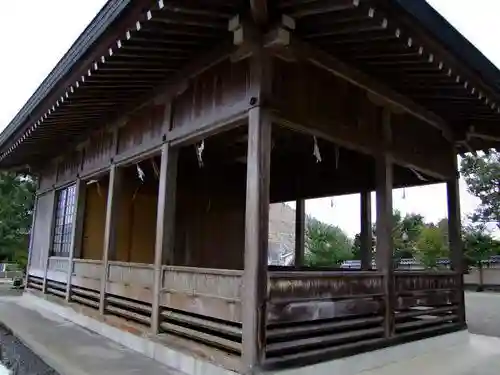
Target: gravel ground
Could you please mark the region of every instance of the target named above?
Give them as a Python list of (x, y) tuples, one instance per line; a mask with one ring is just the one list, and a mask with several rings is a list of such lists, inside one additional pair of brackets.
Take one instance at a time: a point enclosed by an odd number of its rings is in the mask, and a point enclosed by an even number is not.
[(0, 327), (0, 345), (1, 361), (7, 368), (11, 370), (13, 375), (58, 375), (58, 373), (47, 365), (18, 339), (14, 336), (4, 327)]
[(472, 292), (466, 292), (466, 313), (469, 331), (472, 333), (498, 337), (500, 337), (500, 293), (492, 292), (484, 292), (480, 293)]
[[(2, 363), (11, 370), (13, 375), (58, 375), (58, 373), (47, 365), (18, 339), (6, 328), (0, 325), (0, 362)], [(17, 296), (21, 295), (22, 291), (13, 289), (7, 284), (0, 284), (0, 296)]]

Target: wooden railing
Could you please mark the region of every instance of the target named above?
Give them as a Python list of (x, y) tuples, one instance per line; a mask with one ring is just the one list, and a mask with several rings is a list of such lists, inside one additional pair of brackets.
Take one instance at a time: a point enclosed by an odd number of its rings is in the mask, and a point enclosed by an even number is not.
[(269, 273), (266, 331), (265, 360), (266, 364), (272, 366), (278, 363), (299, 362), (313, 356), (330, 355), (354, 348), (384, 341), (384, 306), (383, 301), (384, 291), (382, 274), (374, 272), (355, 272), (329, 271), (314, 272), (308, 271), (296, 271), (288, 272), (278, 271)]
[(154, 266), (150, 264), (120, 262), (110, 261), (108, 264), (106, 289), (105, 304), (105, 311), (132, 321), (149, 326), (151, 322), (153, 296), (154, 274)]
[[(461, 275), (451, 271), (396, 271), (391, 277), (393, 282), (388, 282), (383, 274), (375, 271), (361, 272), (346, 271), (268, 270), (267, 291), (263, 325), (265, 336), (263, 351), (264, 366), (278, 367), (343, 356), (388, 345), (402, 340), (428, 336), (463, 328), (460, 316)], [(238, 359), (242, 352), (242, 271), (169, 266), (162, 266), (160, 276), (159, 307), (160, 337), (171, 338), (194, 345), (203, 344), (223, 352), (226, 356)], [(101, 261), (73, 259), (69, 300), (98, 309), (100, 302), (101, 278), (106, 275), (104, 311), (148, 327), (151, 323), (155, 272), (153, 265), (110, 261), (105, 272)], [(65, 297), (66, 263), (58, 257), (48, 261), (46, 292)], [(43, 278), (29, 274), (28, 287), (43, 290)], [(390, 300), (385, 291), (388, 285), (394, 285)], [(386, 311), (387, 306), (393, 306), (392, 311)]]
[(100, 291), (100, 286), (102, 275), (103, 275), (102, 262), (98, 260), (73, 259), (73, 268), (71, 278), (70, 301), (77, 302), (96, 309), (99, 309)]
[(160, 298), (160, 326), (162, 332), (177, 336), (186, 339), (197, 341), (230, 353), (238, 355), (241, 353), (241, 328), (242, 314), (241, 303), (242, 271), (168, 266), (162, 266), (162, 286)]
[(68, 274), (69, 264), (68, 258), (60, 257), (49, 257), (47, 263), (46, 280), (46, 293), (54, 295), (58, 297), (65, 298), (66, 294)]
[(459, 295), (462, 291), (460, 287), (460, 278), (463, 276), (452, 271), (438, 271), (428, 272), (403, 271), (394, 273), (395, 283), (395, 308), (394, 331), (396, 336), (405, 336), (442, 331), (460, 324), (459, 319), (460, 302)]

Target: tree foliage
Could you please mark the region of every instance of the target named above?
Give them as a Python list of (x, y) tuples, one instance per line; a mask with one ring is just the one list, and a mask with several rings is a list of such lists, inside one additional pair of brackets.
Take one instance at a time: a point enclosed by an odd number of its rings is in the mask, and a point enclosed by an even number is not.
[(481, 201), (471, 218), (472, 222), (487, 223), (494, 223), (500, 229), (500, 153), (492, 150), (487, 154), (480, 155), (468, 154), (461, 159), (461, 173), (465, 180), (469, 192)]
[(305, 264), (309, 266), (330, 266), (339, 265), (344, 261), (352, 258), (352, 240), (338, 227), (329, 225), (313, 219), (310, 219), (307, 224), (306, 231), (306, 239)]
[(9, 261), (18, 262), (23, 267), (26, 263), (32, 212), (35, 187), (34, 181), (29, 177), (18, 175), (8, 172), (0, 172), (0, 261)]
[(437, 267), (439, 259), (449, 257), (449, 252), (448, 247), (445, 241), (445, 236), (442, 230), (438, 226), (428, 225), (422, 228), (415, 246), (415, 254), (417, 259), (427, 268), (433, 268)]

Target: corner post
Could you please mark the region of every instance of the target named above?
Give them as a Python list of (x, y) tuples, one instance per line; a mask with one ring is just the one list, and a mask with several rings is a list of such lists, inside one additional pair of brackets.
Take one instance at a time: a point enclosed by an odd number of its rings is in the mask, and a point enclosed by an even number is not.
[(175, 224), (175, 216), (178, 155), (178, 149), (173, 147), (168, 143), (164, 143), (161, 149), (161, 161), (159, 183), (157, 213), (156, 232), (154, 270), (154, 291), (152, 308), (151, 329), (153, 334), (159, 333), (160, 323), (160, 296), (162, 284), (162, 265), (165, 263), (171, 263), (173, 259)]
[(304, 263), (305, 239), (305, 199), (296, 199), (296, 203), (295, 234), (295, 247), (294, 266), (302, 266)]
[(263, 360), (265, 339), (265, 300), (267, 285), (268, 226), (269, 216), (270, 155), (271, 141), (271, 122), (266, 110), (259, 106), (249, 109), (247, 171), (245, 233), (244, 273), (243, 278), (243, 335), (242, 339), (243, 347), (242, 357), (245, 371), (250, 374), (257, 370)]
[(460, 204), (459, 181), (459, 175), (457, 163), (457, 156), (454, 148), (452, 148), (452, 153), (451, 158), (453, 163), (455, 174), (446, 182), (447, 192), (448, 223), (450, 256), (451, 264), (451, 269), (457, 273), (457, 297), (459, 305), (459, 309), (458, 313), (460, 322), (465, 328), (466, 322), (465, 304), (463, 284), (464, 260), (463, 245), (461, 235), (461, 219)]
[(376, 165), (376, 206), (377, 210), (376, 233), (376, 258), (377, 270), (383, 273), (384, 279), (385, 311), (385, 336), (389, 337), (393, 335), (394, 324), (393, 320), (394, 314), (394, 289), (393, 266), (392, 212), (393, 164), (391, 152), (391, 114), (389, 109), (383, 108), (381, 111), (381, 117), (382, 147), (377, 156)]
[(109, 184), (108, 191), (105, 221), (104, 241), (103, 248), (102, 268), (99, 309), (100, 314), (104, 314), (105, 308), (105, 302), (106, 286), (108, 277), (109, 259), (113, 259), (116, 254), (116, 231), (119, 207), (118, 196), (119, 195), (122, 183), (122, 170), (112, 163), (110, 170)]
[(365, 271), (366, 270), (370, 270), (372, 267), (372, 221), (371, 217), (372, 213), (372, 208), (371, 191), (364, 191), (360, 193), (361, 203), (361, 208), (360, 212), (361, 216), (360, 247), (361, 263), (361, 269)]
[(71, 281), (73, 270), (73, 259), (75, 254), (77, 226), (80, 211), (84, 209), (84, 207), (82, 207), (80, 195), (82, 191), (82, 182), (80, 178), (78, 178), (75, 185), (75, 211), (73, 212), (72, 225), (71, 241), (70, 246), (70, 251), (68, 256), (67, 279), (66, 293), (65, 300), (70, 303), (71, 295)]

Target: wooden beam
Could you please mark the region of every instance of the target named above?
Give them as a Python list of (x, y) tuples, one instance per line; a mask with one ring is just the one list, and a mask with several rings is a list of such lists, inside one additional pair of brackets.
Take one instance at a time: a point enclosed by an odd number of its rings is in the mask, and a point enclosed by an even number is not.
[(461, 235), (461, 219), (460, 204), (459, 181), (459, 174), (457, 166), (457, 158), (456, 151), (454, 148), (449, 157), (454, 159), (453, 160), (456, 172), (456, 176), (448, 180), (446, 184), (447, 190), (448, 218), (448, 225), (451, 268), (457, 272), (457, 294), (459, 306), (459, 311), (458, 313), (460, 321), (464, 326), (466, 325), (465, 304), (463, 285), (464, 261), (464, 256), (463, 245)]
[(441, 117), (419, 105), (408, 98), (398, 93), (364, 73), (344, 63), (333, 56), (314, 47), (290, 35), (290, 45), (287, 47), (292, 50), (295, 56), (299, 57), (336, 75), (367, 91), (369, 93), (380, 98), (384, 102), (388, 105), (392, 106), (409, 113), (414, 116), (439, 129), (445, 138), (451, 140), (452, 132), (450, 127)]
[(122, 187), (122, 176), (123, 170), (112, 164), (111, 167), (110, 172), (105, 221), (104, 241), (103, 248), (102, 269), (100, 295), (99, 312), (104, 315), (105, 307), (105, 301), (106, 285), (108, 276), (109, 260), (116, 258), (116, 235), (117, 221), (119, 213), (119, 202), (118, 196)]
[(360, 193), (361, 207), (361, 222), (360, 241), (361, 263), (361, 270), (370, 270), (372, 267), (372, 242), (373, 237), (372, 230), (372, 222), (371, 218), (372, 212), (371, 191), (364, 191)]
[(242, 359), (245, 373), (254, 373), (259, 367), (263, 360), (265, 341), (265, 299), (267, 287), (268, 226), (269, 216), (270, 157), (271, 149), (271, 119), (266, 109), (257, 106), (249, 110), (247, 173), (245, 224), (245, 244), (243, 286), (244, 285), (242, 302), (243, 306)]
[(306, 217), (305, 212), (305, 199), (296, 199), (296, 212), (295, 227), (295, 251), (294, 262), (295, 266), (302, 266), (304, 262), (305, 240), (305, 221)]
[(394, 325), (394, 312), (393, 295), (394, 291), (393, 270), (393, 248), (392, 229), (393, 223), (392, 216), (393, 212), (392, 201), (393, 175), (393, 168), (392, 157), (387, 150), (390, 149), (390, 111), (387, 109), (381, 109), (381, 121), (380, 125), (383, 138), (381, 141), (381, 148), (376, 159), (376, 206), (377, 210), (376, 233), (376, 260), (377, 270), (382, 272), (384, 276), (385, 319), (384, 323), (386, 339), (393, 335)]
[(156, 335), (159, 331), (159, 325), (160, 309), (159, 305), (162, 280), (162, 264), (172, 264), (173, 258), (175, 227), (175, 215), (178, 159), (178, 148), (173, 147), (168, 143), (162, 145), (158, 197), (155, 247), (154, 272), (154, 290), (152, 310), (152, 333)]
[(75, 184), (75, 191), (73, 216), (70, 248), (68, 256), (67, 281), (65, 301), (69, 302), (71, 297), (71, 282), (73, 267), (73, 260), (75, 252), (76, 242), (76, 238), (78, 218), (78, 212), (85, 208), (81, 206), (80, 192), (84, 189), (84, 181), (83, 183), (79, 177)]
[(265, 26), (268, 24), (269, 20), (268, 4), (268, 0), (250, 0), (250, 6), (253, 19), (257, 25), (261, 26)]

